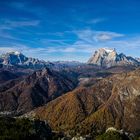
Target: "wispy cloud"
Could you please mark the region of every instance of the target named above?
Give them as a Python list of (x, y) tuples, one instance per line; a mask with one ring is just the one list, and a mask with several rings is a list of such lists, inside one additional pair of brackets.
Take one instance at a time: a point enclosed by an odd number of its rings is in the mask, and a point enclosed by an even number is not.
[(102, 41), (111, 40), (115, 38), (121, 37), (125, 36), (123, 34), (115, 33), (116, 32), (102, 31), (97, 31), (88, 29), (86, 30), (74, 31), (74, 32), (78, 37), (79, 39), (87, 42), (92, 43), (96, 41), (97, 42), (98, 41)]
[[(64, 59), (64, 56), (69, 60), (73, 60), (75, 59), (81, 61), (87, 61), (90, 56), (96, 49), (104, 47), (111, 48), (115, 48), (120, 52), (128, 52), (128, 48), (130, 51), (133, 50), (139, 50), (140, 46), (140, 36), (138, 35), (129, 37), (125, 35), (119, 33), (107, 31), (99, 31), (91, 30), (87, 29), (89, 30), (68, 31), (70, 32), (66, 31), (71, 35), (73, 35), (77, 36), (77, 39), (73, 42), (67, 43), (70, 38), (58, 39), (42, 39), (39, 46), (34, 47), (18, 43), (13, 44), (12, 43), (10, 47), (8, 46), (4, 46), (0, 45), (0, 52), (16, 51), (17, 50), (22, 52), (26, 55), (32, 57), (37, 57), (41, 59), (48, 60), (60, 60)], [(127, 54), (131, 55), (131, 51), (130, 53)], [(68, 57), (65, 56), (70, 56)]]
[(0, 38), (3, 39), (16, 39), (14, 36), (7, 32), (5, 32), (2, 30), (0, 30)]
[(117, 33), (113, 32), (105, 31), (98, 31), (94, 34), (97, 34), (95, 36), (95, 40), (98, 41), (105, 41), (110, 40), (121, 37), (124, 37), (124, 34)]
[(57, 46), (59, 45), (66, 46), (70, 44), (66, 43), (68, 40), (66, 39), (41, 39), (40, 42), (44, 45), (54, 45), (52, 46), (56, 45)]
[(86, 23), (92, 24), (95, 24), (103, 22), (107, 20), (106, 18), (95, 18), (90, 20)]
[(14, 51), (18, 49), (18, 48), (7, 47), (5, 46), (1, 46), (0, 49), (0, 54), (1, 54)]
[(17, 19), (17, 21), (15, 20), (3, 19), (1, 25), (1, 30), (2, 28), (5, 29), (3, 28), (7, 29), (5, 28), (9, 29), (17, 27), (22, 27), (31, 26), (35, 26), (39, 25), (40, 21), (38, 20), (22, 20), (18, 21)]
[(27, 46), (22, 44), (17, 44), (19, 43), (15, 44), (11, 44), (10, 46), (8, 45), (1, 45), (0, 48), (0, 54), (7, 53), (8, 52), (19, 51), (24, 53), (24, 49), (25, 50), (31, 49)]

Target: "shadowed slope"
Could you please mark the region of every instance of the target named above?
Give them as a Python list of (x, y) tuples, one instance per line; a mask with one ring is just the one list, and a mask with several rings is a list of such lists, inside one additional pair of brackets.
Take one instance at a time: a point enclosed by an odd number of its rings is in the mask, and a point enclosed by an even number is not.
[[(12, 84), (12, 82), (7, 84), (8, 88), (7, 89), (5, 84), (5, 90), (3, 90), (0, 94), (0, 110), (3, 111), (16, 111), (19, 113), (23, 113), (31, 110), (35, 107), (37, 107), (44, 104), (53, 99), (71, 90), (75, 87), (75, 84), (66, 77), (60, 76), (62, 75), (57, 72), (53, 71), (51, 71), (47, 68), (44, 69), (36, 72), (35, 72), (31, 75), (18, 82), (19, 83), (15, 82), (16, 83)], [(10, 84), (11, 84), (13, 85), (9, 85)]]
[(82, 134), (92, 132), (100, 132), (111, 126), (113, 126), (119, 129), (123, 128), (127, 131), (136, 132), (134, 133), (139, 133), (140, 127), (140, 104), (139, 106), (140, 100), (140, 85), (139, 87), (140, 79), (140, 70), (136, 70), (128, 73), (117, 74), (108, 78), (103, 79), (91, 87), (85, 88), (80, 87), (77, 89), (52, 101), (45, 106), (39, 108), (25, 115), (29, 117), (36, 117), (44, 120), (48, 120), (49, 124), (51, 125), (53, 129), (58, 130), (73, 130), (81, 132)]

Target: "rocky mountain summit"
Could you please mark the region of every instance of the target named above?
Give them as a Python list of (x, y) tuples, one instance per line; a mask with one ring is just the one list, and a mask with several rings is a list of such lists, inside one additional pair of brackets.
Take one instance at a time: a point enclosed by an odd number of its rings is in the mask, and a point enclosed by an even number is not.
[(88, 60), (88, 64), (92, 64), (97, 65), (103, 67), (121, 66), (132, 65), (136, 65), (134, 66), (140, 65), (140, 63), (139, 59), (136, 59), (132, 57), (128, 56), (126, 56), (126, 55), (122, 53), (118, 54), (115, 49), (111, 49), (101, 48), (99, 50), (95, 51), (94, 55)]
[(51, 63), (47, 62), (43, 61), (44, 60), (39, 60), (35, 58), (33, 58), (27, 57), (20, 52), (17, 51), (13, 52), (9, 52), (5, 54), (2, 54), (0, 57), (0, 64), (4, 65), (5, 66), (16, 66), (23, 67), (27, 68), (25, 67), (38, 69), (40, 68), (44, 68), (44, 67), (49, 65)]

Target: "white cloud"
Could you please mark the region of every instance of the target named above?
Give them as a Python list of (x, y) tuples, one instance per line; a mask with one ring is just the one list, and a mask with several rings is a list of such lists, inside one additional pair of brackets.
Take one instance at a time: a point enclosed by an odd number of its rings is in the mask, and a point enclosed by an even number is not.
[(102, 41), (111, 40), (115, 38), (121, 37), (125, 36), (123, 34), (115, 33), (115, 32), (101, 31), (97, 31), (95, 36), (95, 40), (98, 41)]
[(3, 31), (4, 30), (0, 30), (0, 38), (13, 39), (17, 39), (15, 37), (8, 33)]
[(21, 26), (19, 27), (26, 26), (35, 26), (39, 25), (40, 21), (38, 20), (30, 20), (16, 21), (8, 20), (4, 23), (8, 26), (13, 27), (17, 27)]
[(4, 54), (3, 53), (15, 51), (13, 48), (9, 47), (0, 47), (0, 54)]
[(111, 40), (115, 38), (121, 37), (125, 36), (123, 34), (115, 33), (116, 32), (102, 31), (98, 31), (87, 29), (88, 30), (74, 31), (74, 32), (78, 37), (80, 40), (86, 41), (92, 43), (96, 41), (97, 42), (98, 41), (102, 41)]
[(20, 27), (31, 26), (38, 26), (40, 24), (40, 20), (18, 20), (20, 21), (6, 19), (2, 19), (1, 21), (0, 28), (2, 30), (7, 29), (11, 29)]
[(89, 20), (88, 23), (92, 24), (96, 24), (102, 22), (103, 22), (107, 19), (103, 18), (94, 18), (96, 19)]
[(21, 44), (15, 44), (17, 45), (5, 46), (6, 45), (0, 46), (0, 54), (7, 53), (8, 52), (19, 51), (24, 53), (24, 51), (29, 49), (29, 47), (25, 45)]
[[(87, 60), (93, 52), (99, 48), (116, 48), (118, 52), (122, 52), (127, 54), (127, 53), (129, 49), (129, 55), (134, 52), (140, 53), (140, 37), (139, 35), (132, 37), (128, 37), (122, 34), (106, 31), (98, 31), (86, 30), (83, 30), (79, 31), (73, 31), (69, 34), (74, 34), (78, 37), (74, 43), (69, 43), (66, 41), (70, 39), (69, 38), (65, 38), (62, 40), (56, 39), (49, 39), (41, 40), (42, 42), (39, 47), (32, 47), (21, 44), (16, 43), (11, 45), (12, 46), (0, 46), (0, 53), (4, 52), (13, 51), (20, 51), (26, 55), (32, 57), (37, 57), (40, 59), (51, 60), (52, 57), (52, 60), (62, 60), (61, 58), (61, 54), (63, 54), (63, 58), (68, 55), (69, 57), (72, 56), (71, 58), (66, 57), (66, 61), (68, 59), (74, 59), (78, 58), (78, 60), (87, 61)], [(46, 44), (52, 44), (50, 43), (54, 44), (52, 46)], [(56, 57), (59, 55), (59, 58)], [(134, 54), (131, 55), (135, 56)]]

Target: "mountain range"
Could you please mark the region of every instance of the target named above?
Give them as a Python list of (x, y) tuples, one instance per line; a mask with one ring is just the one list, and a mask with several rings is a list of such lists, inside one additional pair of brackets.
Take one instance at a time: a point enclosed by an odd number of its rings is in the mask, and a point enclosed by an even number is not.
[(87, 63), (82, 63), (75, 61), (70, 62), (66, 61), (47, 62), (33, 58), (29, 58), (19, 52), (10, 52), (0, 56), (0, 116), (10, 116), (20, 118), (38, 119), (47, 122), (54, 132), (64, 132), (65, 134), (74, 135), (78, 134), (85, 135), (89, 134), (92, 136), (105, 132), (109, 127), (113, 127), (119, 130), (123, 129), (125, 132), (132, 133), (138, 137), (140, 134), (140, 87), (139, 85), (140, 81), (140, 63), (139, 59), (124, 55), (124, 53), (118, 54), (115, 49), (111, 49), (101, 48), (94, 53)]
[(29, 69), (27, 68), (34, 69), (41, 69), (45, 67), (47, 67), (55, 69), (61, 69), (67, 67), (71, 66), (69, 67), (75, 66), (83, 64), (77, 61), (61, 61), (51, 62), (37, 59), (37, 58), (28, 57), (21, 53), (21, 52), (16, 51), (14, 52), (9, 52), (1, 55), (0, 58), (0, 67), (13, 67), (24, 68)]
[[(43, 60), (40, 60), (35, 58), (27, 57), (21, 53), (17, 51), (14, 52), (10, 52), (5, 54), (2, 54), (0, 57), (0, 64), (4, 66), (17, 66), (19, 67), (39, 69), (46, 67), (46, 66), (52, 68), (52, 67), (56, 69), (81, 65), (85, 64), (77, 61), (65, 61), (47, 62)], [(108, 68), (114, 66), (123, 66), (132, 65), (136, 66), (140, 65), (140, 59), (138, 58), (134, 58), (130, 56), (126, 56), (126, 55), (122, 53), (118, 54), (115, 49), (111, 49), (101, 48), (94, 52), (94, 53), (92, 57), (88, 60), (87, 64), (93, 64), (102, 67), (106, 67)]]

